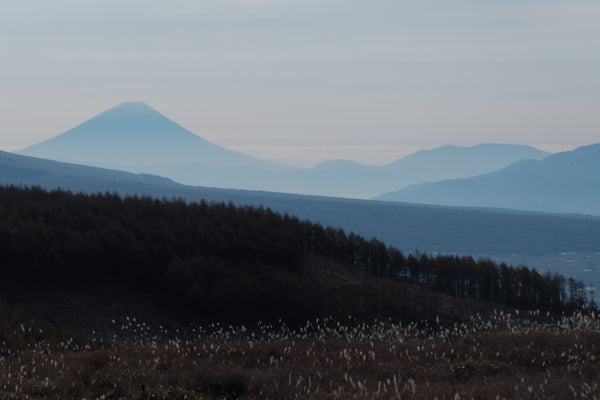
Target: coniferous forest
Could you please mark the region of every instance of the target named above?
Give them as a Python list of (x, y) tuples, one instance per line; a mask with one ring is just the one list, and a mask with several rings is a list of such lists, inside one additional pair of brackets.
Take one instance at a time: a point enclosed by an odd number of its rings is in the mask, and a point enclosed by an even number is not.
[[(4, 187), (0, 189), (0, 253), (2, 257), (0, 275), (4, 293), (9, 293), (25, 283), (33, 290), (54, 287), (66, 290), (90, 287), (116, 286), (149, 293), (160, 302), (172, 304), (194, 319), (236, 322), (285, 319), (295, 322), (336, 314), (351, 315), (357, 298), (362, 299), (358, 313), (374, 317), (400, 319), (435, 318), (440, 295), (500, 304), (505, 306), (558, 313), (579, 308), (586, 303), (582, 283), (554, 274), (542, 274), (524, 267), (514, 267), (469, 257), (419, 254), (405, 254), (379, 241), (273, 212), (268, 209), (218, 204), (195, 203), (189, 204), (182, 200), (161, 200), (148, 197), (120, 197), (114, 194), (83, 195), (60, 191), (47, 192), (39, 188)], [(378, 282), (370, 300), (367, 288), (354, 285), (349, 293), (347, 288), (327, 287), (327, 278), (321, 279), (321, 285), (314, 282), (315, 269), (322, 275), (330, 268), (340, 269), (357, 274)], [(422, 311), (410, 310), (409, 292), (394, 282), (425, 290)]]

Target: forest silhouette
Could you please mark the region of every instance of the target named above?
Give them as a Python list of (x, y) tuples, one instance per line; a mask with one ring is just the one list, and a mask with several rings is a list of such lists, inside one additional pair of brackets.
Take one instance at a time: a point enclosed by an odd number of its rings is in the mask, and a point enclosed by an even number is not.
[[(267, 208), (239, 207), (230, 204), (158, 199), (147, 197), (122, 197), (111, 193), (88, 195), (56, 190), (49, 192), (37, 187), (24, 188), (0, 187), (0, 220), (1, 288), (6, 297), (23, 290), (82, 290), (101, 287), (120, 287), (128, 291), (149, 293), (157, 302), (181, 311), (186, 317), (199, 321), (217, 320), (226, 322), (273, 321), (281, 318), (292, 324), (319, 317), (352, 315), (396, 319), (435, 319), (448, 296), (512, 307), (558, 313), (571, 311), (588, 305), (582, 283), (559, 275), (467, 257), (450, 255), (404, 254), (380, 241), (274, 212)], [(352, 276), (362, 277), (350, 285), (340, 284)]]

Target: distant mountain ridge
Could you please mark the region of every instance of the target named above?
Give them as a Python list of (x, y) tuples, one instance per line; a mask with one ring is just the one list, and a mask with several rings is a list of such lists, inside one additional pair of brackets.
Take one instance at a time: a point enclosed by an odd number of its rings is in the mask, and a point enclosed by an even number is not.
[(570, 151), (553, 154), (542, 160), (522, 160), (498, 171), (466, 179), (456, 179), (410, 186), (398, 191), (381, 195), (376, 199), (383, 200), (456, 206), (497, 207), (526, 210), (600, 215), (600, 144), (593, 144)]
[(341, 197), (370, 198), (390, 190), (389, 188), (399, 188), (418, 183), (429, 182), (452, 178), (473, 176), (497, 170), (519, 160), (528, 159), (540, 160), (550, 154), (529, 146), (508, 144), (490, 144), (467, 147), (449, 145), (430, 150), (421, 150), (384, 166), (367, 166), (346, 160), (337, 160), (320, 163), (315, 168), (292, 171), (287, 174), (290, 178), (286, 185), (285, 181), (277, 190), (298, 193), (308, 193)]
[(431, 150), (423, 150), (382, 167), (366, 166), (354, 162), (342, 160), (327, 161), (312, 168), (297, 168), (259, 159), (218, 146), (200, 137), (141, 102), (127, 102), (104, 112), (61, 134), (17, 152), (19, 154), (79, 164), (164, 176), (184, 184), (228, 188), (271, 191), (356, 198), (368, 198), (412, 184), (445, 179), (472, 176), (496, 170), (522, 159), (543, 159), (548, 153), (527, 146), (500, 144), (484, 144), (470, 147), (446, 146)]

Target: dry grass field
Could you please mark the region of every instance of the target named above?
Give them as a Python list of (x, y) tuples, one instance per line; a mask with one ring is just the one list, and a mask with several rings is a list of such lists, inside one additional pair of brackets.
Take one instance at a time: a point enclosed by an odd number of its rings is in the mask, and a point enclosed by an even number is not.
[(473, 317), (470, 322), (437, 329), (415, 324), (399, 325), (377, 322), (370, 324), (341, 324), (334, 321), (315, 321), (294, 332), (284, 327), (260, 326), (254, 329), (213, 325), (202, 328), (190, 328), (189, 332), (170, 332), (161, 327), (152, 328), (132, 318), (114, 322), (112, 338), (92, 332), (87, 340), (45, 341), (43, 332), (33, 327), (19, 326), (22, 336), (31, 338), (19, 348), (4, 347), (0, 351), (0, 399), (370, 399), (600, 399), (600, 321), (593, 315), (580, 315), (550, 319), (531, 313), (524, 315), (497, 312), (488, 317)]

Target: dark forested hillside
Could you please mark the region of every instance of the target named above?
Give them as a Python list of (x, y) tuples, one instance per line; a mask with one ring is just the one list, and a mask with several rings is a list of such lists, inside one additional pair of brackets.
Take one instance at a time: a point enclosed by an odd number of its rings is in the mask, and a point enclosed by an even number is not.
[[(240, 322), (284, 318), (292, 323), (328, 315), (349, 315), (418, 319), (434, 317), (439, 312), (440, 300), (451, 296), (524, 308), (558, 312), (582, 306), (585, 302), (582, 284), (556, 275), (543, 275), (523, 267), (515, 268), (469, 257), (448, 256), (406, 255), (382, 242), (272, 212), (268, 209), (221, 204), (193, 203), (133, 197), (122, 198), (115, 194), (84, 195), (60, 191), (47, 192), (39, 188), (0, 187), (0, 194), (0, 289), (7, 297), (53, 290), (83, 290), (101, 287), (119, 287), (131, 292), (147, 293), (156, 302), (168, 307), (173, 306), (184, 315), (196, 319)], [(415, 302), (422, 304), (420, 310), (410, 309)]]

